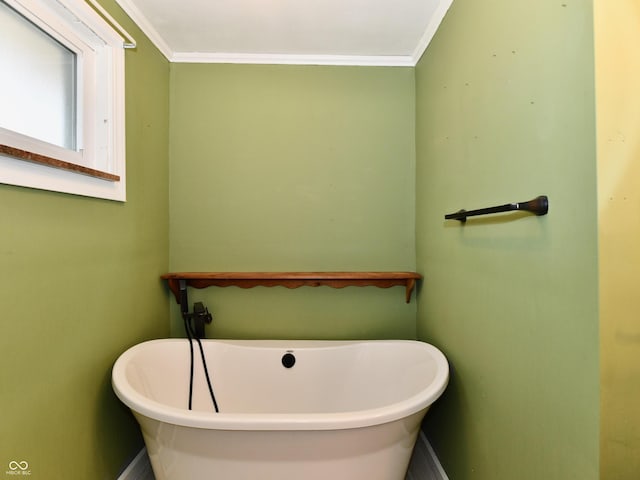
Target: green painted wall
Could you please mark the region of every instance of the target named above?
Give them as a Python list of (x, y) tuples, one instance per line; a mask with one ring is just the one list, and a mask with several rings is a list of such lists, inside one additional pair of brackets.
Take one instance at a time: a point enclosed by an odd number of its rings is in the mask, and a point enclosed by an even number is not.
[(0, 342), (0, 475), (4, 475), (10, 461), (28, 461), (33, 479), (112, 479), (143, 443), (136, 422), (111, 391), (110, 369), (117, 356), (131, 345), (150, 338), (169, 335), (167, 300), (158, 276), (168, 267), (168, 63), (132, 24), (114, 6), (115, 2), (105, 2), (105, 6), (138, 40), (138, 49), (126, 53), (127, 151), (128, 200), (125, 204), (16, 187), (0, 185), (0, 302), (2, 306)]
[[(417, 100), (417, 223), (417, 269), (426, 276), (418, 304), (418, 337), (440, 346), (451, 362), (452, 376), (449, 388), (427, 417), (425, 428), (451, 480), (561, 480), (598, 478), (598, 310), (596, 173), (592, 2), (516, 0), (512, 2), (456, 0), (416, 70)], [(465, 225), (443, 219), (444, 213), (530, 199), (542, 193), (550, 197), (550, 213), (543, 217), (517, 215), (471, 220)]]
[[(172, 271), (228, 271), (413, 270), (415, 266), (414, 236), (415, 92), (413, 68), (397, 68), (171, 64), (170, 217), (170, 263)], [(415, 301), (405, 305), (402, 286), (386, 290), (352, 287), (337, 291), (326, 287), (289, 290), (280, 287), (245, 290), (231, 287), (190, 292), (193, 300), (204, 300), (217, 319), (208, 334), (215, 337), (358, 338), (385, 337), (413, 338), (415, 334)], [(183, 334), (175, 305), (172, 310), (173, 334)]]

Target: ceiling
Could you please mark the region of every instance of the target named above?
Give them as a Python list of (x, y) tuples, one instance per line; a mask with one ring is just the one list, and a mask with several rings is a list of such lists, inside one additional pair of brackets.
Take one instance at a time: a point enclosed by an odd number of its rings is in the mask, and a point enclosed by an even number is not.
[(115, 0), (170, 61), (178, 62), (319, 64), (334, 65), (369, 65), (414, 66), (426, 48), (453, 0)]

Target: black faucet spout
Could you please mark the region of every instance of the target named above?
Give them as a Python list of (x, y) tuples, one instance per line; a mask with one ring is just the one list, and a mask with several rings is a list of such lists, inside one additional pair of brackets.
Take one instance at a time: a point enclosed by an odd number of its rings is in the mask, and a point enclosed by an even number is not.
[(180, 279), (180, 308), (182, 317), (184, 321), (188, 336), (192, 336), (197, 339), (201, 339), (205, 337), (205, 324), (211, 324), (213, 319), (213, 318), (207, 307), (206, 308), (202, 302), (195, 302), (193, 312), (189, 313), (188, 299), (186, 285), (186, 281)]

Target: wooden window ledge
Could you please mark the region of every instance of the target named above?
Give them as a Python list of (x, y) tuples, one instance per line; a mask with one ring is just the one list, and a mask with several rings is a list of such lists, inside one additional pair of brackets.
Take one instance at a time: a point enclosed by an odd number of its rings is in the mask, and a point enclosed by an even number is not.
[(423, 278), (420, 274), (413, 272), (183, 272), (163, 274), (161, 278), (167, 280), (169, 287), (179, 303), (179, 291), (180, 281), (184, 280), (188, 286), (200, 289), (215, 286), (219, 287), (236, 286), (242, 288), (251, 288), (259, 286), (283, 286), (291, 289), (303, 286), (328, 286), (334, 288), (343, 288), (349, 286), (374, 286), (380, 288), (389, 288), (393, 286), (405, 286), (405, 302), (409, 303), (417, 280)]

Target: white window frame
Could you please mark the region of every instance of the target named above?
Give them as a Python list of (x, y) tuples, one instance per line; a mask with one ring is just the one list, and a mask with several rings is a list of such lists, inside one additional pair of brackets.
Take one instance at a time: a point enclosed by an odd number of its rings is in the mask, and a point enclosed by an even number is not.
[[(1, 0), (75, 53), (78, 61), (78, 150), (70, 150), (0, 127), (0, 145), (5, 145), (5, 154), (0, 153), (0, 183), (121, 201), (126, 201), (125, 114), (124, 46), (132, 47), (131, 37), (100, 7), (92, 1), (94, 9), (83, 0)], [(30, 155), (14, 155), (12, 148)], [(114, 28), (119, 28), (124, 35), (117, 32)]]

